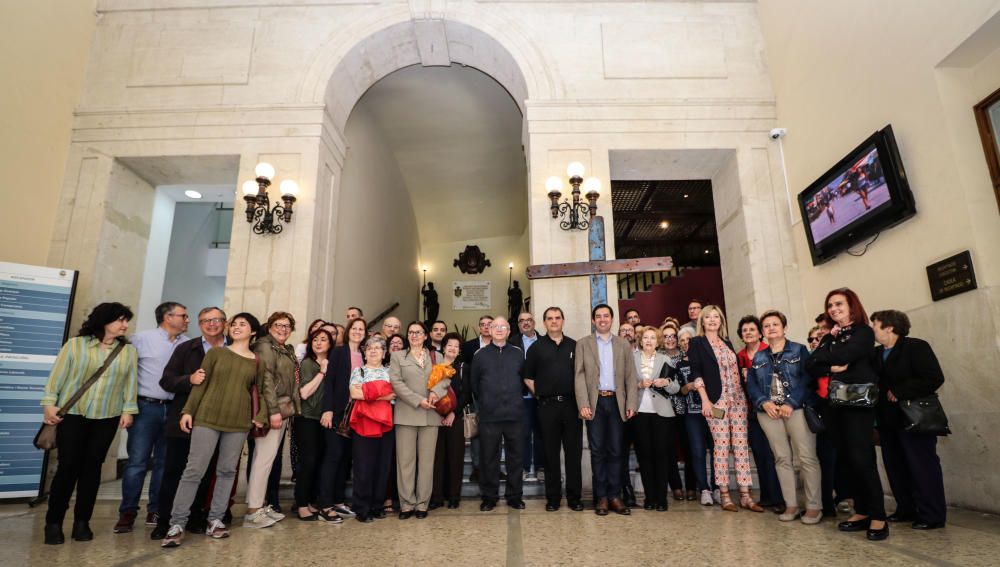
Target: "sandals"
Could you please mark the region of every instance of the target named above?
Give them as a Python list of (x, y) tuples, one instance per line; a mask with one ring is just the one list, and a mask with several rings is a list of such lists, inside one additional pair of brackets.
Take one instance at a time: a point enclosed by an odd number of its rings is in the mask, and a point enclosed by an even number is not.
[(765, 511), (764, 508), (757, 503), (753, 501), (749, 491), (740, 491), (740, 507), (754, 512), (762, 513)]
[(721, 506), (723, 511), (735, 512), (739, 511), (737, 507), (733, 502), (730, 496), (728, 491), (720, 492), (720, 496)]

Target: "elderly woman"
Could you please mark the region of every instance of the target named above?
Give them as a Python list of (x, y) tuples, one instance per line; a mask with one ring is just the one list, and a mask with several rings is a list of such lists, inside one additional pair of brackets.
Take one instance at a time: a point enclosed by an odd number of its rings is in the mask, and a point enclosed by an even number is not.
[(750, 492), (752, 482), (749, 451), (747, 440), (747, 405), (738, 370), (736, 353), (727, 336), (725, 318), (720, 308), (714, 305), (707, 305), (702, 308), (697, 320), (697, 336), (691, 340), (688, 353), (694, 385), (701, 400), (702, 414), (709, 424), (714, 444), (713, 454), (715, 469), (715, 480), (719, 487), (721, 504), (724, 511), (737, 512), (738, 508), (729, 497), (729, 454), (733, 452), (737, 482), (740, 492), (740, 507), (756, 512), (763, 512), (763, 508), (753, 501)]
[[(778, 517), (782, 521), (792, 521), (800, 517), (803, 524), (817, 524), (822, 519), (821, 472), (816, 453), (816, 439), (806, 423), (803, 409), (813, 395), (813, 380), (803, 369), (809, 353), (804, 345), (787, 340), (785, 335), (787, 322), (786, 316), (777, 310), (764, 312), (761, 319), (768, 348), (757, 352), (747, 373), (746, 382), (751, 404), (758, 413), (757, 420), (770, 445), (786, 510)], [(804, 515), (799, 514), (793, 462), (800, 462), (807, 510)]]
[[(102, 465), (118, 428), (129, 428), (137, 411), (137, 351), (124, 338), (134, 313), (121, 303), (103, 303), (96, 306), (82, 325), (77, 336), (66, 342), (58, 353), (41, 399), (46, 424), (57, 424), (58, 466), (50, 488), (44, 535), (44, 544), (56, 545), (64, 543), (62, 524), (75, 487), (76, 493), (72, 538), (77, 541), (90, 541), (94, 537), (89, 526), (100, 482)], [(101, 368), (113, 352), (116, 356), (97, 381), (85, 391), (76, 403), (68, 405), (70, 399)]]
[(291, 418), (301, 413), (299, 392), (296, 383), (299, 372), (299, 365), (292, 345), (286, 344), (295, 327), (294, 317), (286, 312), (278, 311), (271, 314), (264, 327), (267, 334), (253, 343), (252, 349), (258, 358), (258, 387), (261, 411), (266, 412), (263, 425), (268, 430), (265, 436), (257, 438), (247, 489), (247, 512), (244, 523), (246, 527), (260, 528), (269, 526), (285, 517), (270, 505), (264, 506), (268, 480), (275, 458), (279, 452), (286, 428)]
[(872, 365), (875, 337), (864, 309), (856, 293), (846, 287), (828, 292), (825, 300), (826, 322), (830, 330), (808, 359), (806, 368), (813, 377), (830, 376), (830, 406), (824, 416), (825, 424), (837, 448), (837, 457), (844, 460), (842, 471), (852, 478), (855, 512), (848, 520), (838, 523), (838, 529), (845, 532), (866, 531), (868, 540), (879, 541), (887, 539), (889, 532), (884, 505), (884, 495), (877, 468), (872, 432), (875, 424), (875, 409), (873, 404), (844, 405), (840, 395), (846, 389), (840, 385), (849, 385), (856, 391), (871, 391), (879, 378)]
[(229, 322), (230, 345), (211, 349), (205, 356), (202, 366), (205, 376), (203, 381), (193, 387), (182, 411), (179, 428), (191, 434), (191, 444), (186, 466), (178, 487), (170, 517), (171, 526), (161, 543), (162, 548), (176, 547), (181, 544), (193, 501), (196, 497), (200, 482), (217, 451), (212, 503), (206, 535), (216, 539), (229, 537), (229, 532), (222, 519), (226, 510), (246, 436), (253, 423), (260, 423), (264, 416), (251, 416), (251, 389), (256, 382), (257, 370), (256, 356), (250, 346), (260, 329), (260, 324), (254, 316), (247, 313), (239, 313)]
[(667, 356), (655, 350), (660, 342), (658, 329), (650, 326), (644, 328), (639, 337), (640, 350), (633, 355), (640, 380), (638, 384), (639, 403), (634, 422), (635, 442), (641, 478), (645, 492), (644, 510), (666, 511), (668, 506), (666, 493), (670, 459), (675, 457), (674, 440), (676, 415), (669, 395), (677, 393), (680, 387), (677, 381), (665, 378), (669, 369)]
[(368, 523), (383, 515), (382, 506), (390, 470), (394, 443), (392, 401), (395, 397), (387, 370), (384, 365), (386, 346), (385, 338), (377, 334), (366, 339), (361, 349), (366, 365), (352, 371), (349, 388), (351, 398), (356, 401), (350, 420), (353, 442), (353, 509), (359, 522)]
[(427, 339), (426, 331), (420, 322), (411, 322), (407, 327), (408, 349), (393, 354), (390, 359), (390, 379), (397, 398), (395, 409), (397, 477), (397, 484), (400, 500), (399, 519), (407, 519), (414, 515), (419, 519), (426, 518), (433, 487), (433, 477), (438, 428), (441, 424), (441, 418), (435, 410), (434, 404), (447, 393), (450, 380), (441, 380), (432, 391), (427, 388), (433, 364), (430, 351), (424, 346)]
[(944, 382), (944, 376), (939, 363), (930, 345), (925, 340), (909, 337), (910, 322), (906, 314), (895, 310), (873, 312), (871, 319), (876, 340), (881, 345), (876, 348), (874, 359), (880, 382), (880, 397), (877, 408), (878, 420), (883, 462), (897, 506), (889, 521), (912, 521), (912, 529), (927, 530), (944, 528), (946, 519), (946, 504), (940, 460), (936, 452), (937, 435), (906, 431), (900, 403), (933, 395)]
[(457, 400), (456, 408), (441, 420), (435, 458), (434, 485), (431, 502), (443, 503), (445, 500), (449, 509), (458, 508), (461, 497), (463, 470), (466, 440), (464, 434), (463, 410), (471, 403), (471, 382), (469, 366), (461, 359), (460, 353), (463, 342), (462, 336), (454, 332), (445, 334), (441, 342), (443, 358), (438, 361), (455, 369), (455, 374), (451, 377), (450, 385), (455, 393)]
[(319, 518), (324, 521), (337, 523), (342, 521), (342, 517), (355, 517), (354, 513), (346, 502), (346, 485), (349, 474), (352, 448), (352, 439), (338, 434), (337, 426), (344, 419), (349, 401), (349, 380), (354, 370), (365, 365), (360, 347), (366, 337), (367, 322), (362, 318), (354, 318), (348, 324), (346, 330), (347, 344), (332, 350), (324, 383), (323, 410), (320, 421), (324, 429), (324, 452), (319, 481), (318, 497), (320, 506)]

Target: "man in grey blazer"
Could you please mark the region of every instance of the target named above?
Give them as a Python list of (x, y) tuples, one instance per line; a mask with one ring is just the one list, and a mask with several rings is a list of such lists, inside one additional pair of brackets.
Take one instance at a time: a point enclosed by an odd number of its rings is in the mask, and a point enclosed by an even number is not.
[(593, 486), (596, 514), (602, 516), (608, 515), (609, 507), (618, 514), (629, 515), (630, 511), (619, 497), (623, 481), (624, 435), (624, 423), (635, 415), (638, 404), (637, 375), (631, 347), (627, 341), (610, 333), (615, 313), (608, 304), (600, 304), (592, 309), (592, 319), (596, 332), (577, 341), (575, 355), (575, 392), (580, 414), (586, 422), (593, 475)]

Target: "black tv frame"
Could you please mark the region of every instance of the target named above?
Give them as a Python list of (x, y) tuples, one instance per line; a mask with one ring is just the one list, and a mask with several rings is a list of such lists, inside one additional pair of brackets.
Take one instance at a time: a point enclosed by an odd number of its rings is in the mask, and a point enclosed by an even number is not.
[[(804, 190), (799, 193), (797, 197), (808, 244), (814, 265), (819, 265), (829, 261), (842, 252), (863, 241), (916, 215), (915, 200), (909, 185), (891, 125), (887, 125), (870, 136)], [(806, 205), (818, 191), (826, 186), (869, 153), (873, 149), (877, 149), (891, 201), (874, 212), (868, 212), (818, 243), (815, 241)]]

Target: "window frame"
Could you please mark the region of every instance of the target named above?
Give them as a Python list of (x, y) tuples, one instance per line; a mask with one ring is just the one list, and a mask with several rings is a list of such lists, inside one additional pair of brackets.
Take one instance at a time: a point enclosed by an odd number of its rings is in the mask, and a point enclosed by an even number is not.
[(1000, 124), (992, 125), (989, 113), (989, 108), (1000, 103), (1000, 88), (992, 93), (973, 107), (974, 112), (995, 195), (998, 206), (998, 212), (1000, 212), (1000, 147), (993, 130), (1000, 132)]

